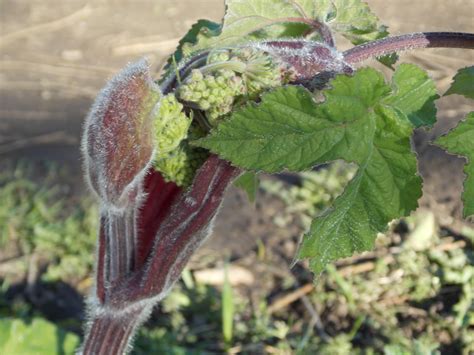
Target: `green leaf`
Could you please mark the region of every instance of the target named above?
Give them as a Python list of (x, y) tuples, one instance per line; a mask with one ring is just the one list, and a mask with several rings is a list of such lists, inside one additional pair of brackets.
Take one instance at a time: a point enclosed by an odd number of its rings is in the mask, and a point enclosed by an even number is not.
[(342, 195), (337, 198), (333, 206), (313, 221), (309, 232), (305, 235), (299, 251), (299, 258), (310, 258), (311, 269), (317, 274), (323, 271), (326, 265), (330, 262), (337, 259), (350, 256), (354, 253), (372, 249), (377, 233), (386, 231), (387, 225), (391, 220), (407, 215), (417, 207), (417, 201), (421, 194), (421, 178), (416, 175), (417, 167), (415, 155), (411, 152), (409, 136), (398, 133), (382, 133), (375, 134), (370, 152), (366, 159), (360, 166), (356, 175), (346, 188)]
[(173, 55), (177, 63), (183, 58), (190, 54), (186, 52), (186, 48), (191, 44), (196, 43), (201, 40), (214, 37), (219, 35), (220, 31), (220, 24), (205, 19), (201, 19), (197, 21), (180, 41), (177, 49)]
[(343, 35), (356, 45), (375, 39), (385, 37), (388, 33), (385, 26), (379, 26), (377, 17), (371, 12), (367, 4), (360, 0), (294, 0), (290, 1), (280, 0), (227, 0), (226, 5), (226, 13), (224, 17), (220, 35), (216, 37), (200, 37), (195, 45), (186, 46), (186, 52), (190, 53), (218, 46), (227, 46), (247, 42), (251, 40), (272, 39), (304, 36), (309, 27), (306, 23), (289, 23), (298, 17), (307, 20), (317, 20), (328, 25), (334, 31)]
[(201, 147), (207, 148), (244, 169), (262, 170), (270, 173), (279, 172), (285, 169), (296, 171), (306, 170), (317, 164), (335, 159), (336, 152), (357, 151), (360, 155), (364, 155), (368, 144), (363, 137), (368, 137), (370, 128), (363, 118), (367, 110), (363, 103), (350, 97), (341, 97), (336, 104), (329, 96), (325, 105), (317, 106), (314, 102), (311, 93), (302, 87), (290, 86), (278, 89), (263, 96), (260, 105), (250, 103), (244, 108), (234, 113), (228, 121), (222, 123), (207, 137), (197, 142)]
[[(434, 120), (432, 107), (435, 97), (432, 84), (422, 70), (412, 65), (400, 65), (394, 74), (391, 86), (386, 84), (381, 73), (369, 68), (358, 70), (353, 77), (339, 75), (330, 83), (332, 88), (324, 92), (326, 100), (321, 104), (315, 103), (310, 92), (301, 87), (292, 86), (280, 88), (263, 96), (260, 104), (250, 104), (235, 113), (207, 137), (197, 143), (237, 165), (246, 169), (276, 172), (285, 169), (300, 171), (324, 163), (340, 159), (358, 164), (358, 170), (342, 195), (337, 198), (333, 206), (314, 221), (301, 246), (299, 258), (311, 258), (311, 266), (316, 273), (321, 272), (329, 261), (372, 248), (377, 233), (385, 231), (388, 223), (394, 219), (408, 214), (417, 207), (417, 200), (421, 195), (421, 180), (417, 173), (416, 156), (411, 152), (410, 137), (415, 127), (431, 124)], [(405, 98), (410, 95), (416, 95), (417, 99)]]
[(470, 66), (472, 67), (467, 67), (459, 70), (455, 76), (453, 82), (451, 86), (445, 94), (445, 95), (456, 94), (462, 95), (470, 99), (474, 99), (474, 66)]
[(398, 60), (399, 58), (398, 54), (394, 53), (390, 54), (388, 54), (377, 58), (378, 61), (389, 68), (393, 70), (395, 70), (394, 66)]
[(195, 45), (186, 45), (186, 52), (191, 53), (218, 46), (226, 46), (262, 38), (271, 39), (264, 32), (257, 33), (270, 25), (280, 25), (278, 30), (273, 29), (273, 33), (272, 38), (277, 38), (281, 36), (301, 35), (309, 26), (305, 26), (300, 30), (293, 33), (286, 28), (281, 26), (284, 18), (301, 16), (298, 11), (290, 2), (278, 0), (261, 0), (257, 1), (245, 0), (228, 0), (226, 3), (226, 12), (223, 21), (222, 30), (219, 36), (215, 37), (201, 37)]
[(378, 25), (378, 18), (371, 11), (367, 3), (361, 0), (300, 0), (302, 7), (309, 18), (313, 18), (329, 25), (332, 30), (341, 34), (348, 39), (354, 44), (359, 44), (388, 36), (387, 27)]
[(178, 46), (173, 54), (168, 59), (163, 71), (160, 81), (162, 81), (177, 70), (177, 64), (185, 57), (189, 56), (188, 49), (197, 42), (206, 38), (207, 38), (219, 35), (221, 26), (214, 22), (203, 19), (197, 21), (179, 42)]
[(447, 134), (437, 139), (435, 143), (449, 151), (451, 153), (463, 156), (467, 158), (468, 162), (465, 166), (464, 170), (466, 177), (464, 184), (464, 189), (462, 197), (464, 204), (463, 216), (466, 217), (474, 215), (474, 112), (470, 112), (467, 116), (465, 120), (460, 122), (457, 127), (452, 130)]
[[(427, 78), (423, 71), (412, 65), (401, 65), (393, 76), (392, 89), (385, 83), (383, 77), (374, 70), (367, 69), (359, 70), (354, 77), (339, 76), (331, 82), (332, 90), (325, 91), (327, 100), (319, 106), (315, 103), (310, 92), (301, 87), (295, 86), (282, 87), (263, 96), (260, 104), (250, 104), (232, 114), (231, 118), (221, 124), (207, 137), (198, 141), (197, 144), (214, 152), (238, 166), (247, 169), (272, 173), (284, 170), (300, 171), (312, 168), (315, 165), (337, 159), (358, 162), (354, 157), (366, 157), (370, 145), (373, 133), (370, 119), (372, 110), (376, 108), (380, 114), (398, 116), (385, 124), (392, 125), (390, 129), (411, 132), (412, 127), (410, 120), (416, 128), (423, 122), (430, 125), (434, 120), (434, 110), (425, 109), (434, 106), (433, 101), (436, 97), (431, 89), (433, 85)], [(407, 98), (407, 102), (401, 101), (406, 95), (420, 95), (417, 99)], [(406, 83), (399, 82), (406, 79)]]
[(35, 318), (28, 324), (20, 319), (13, 319), (5, 318), (0, 320), (0, 353), (5, 354), (26, 355), (73, 354), (79, 345), (79, 337), (72, 333), (66, 332), (57, 327), (52, 323), (40, 318)]
[(426, 72), (415, 65), (411, 64), (404, 64), (400, 67), (403, 69), (395, 72), (392, 79), (392, 90), (395, 93), (384, 101), (385, 103), (396, 107), (405, 113), (415, 127), (427, 126), (431, 127), (436, 121), (436, 107), (434, 101), (440, 97), (437, 94), (436, 86)]
[(252, 172), (246, 172), (240, 176), (234, 183), (234, 186), (240, 188), (245, 191), (250, 202), (252, 203), (255, 201), (256, 195), (258, 188), (258, 175)]

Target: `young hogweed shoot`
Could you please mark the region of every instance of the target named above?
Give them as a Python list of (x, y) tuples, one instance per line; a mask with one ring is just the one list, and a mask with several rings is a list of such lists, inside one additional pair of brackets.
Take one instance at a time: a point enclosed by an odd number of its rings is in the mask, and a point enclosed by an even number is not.
[[(88, 320), (81, 352), (85, 354), (118, 354), (128, 352), (136, 330), (147, 318), (156, 303), (163, 298), (178, 279), (186, 263), (209, 234), (226, 189), (241, 174), (247, 170), (249, 193), (255, 190), (254, 172), (303, 171), (338, 159), (357, 164), (358, 170), (331, 208), (315, 219), (303, 240), (297, 257), (310, 259), (311, 268), (317, 276), (333, 260), (372, 248), (377, 233), (384, 232), (391, 220), (407, 215), (417, 207), (417, 200), (421, 195), (421, 179), (417, 173), (416, 155), (411, 150), (410, 138), (415, 128), (432, 126), (436, 119), (436, 87), (427, 74), (417, 66), (404, 64), (397, 67), (388, 84), (382, 74), (371, 68), (356, 69), (354, 65), (367, 59), (384, 56), (381, 61), (392, 67), (396, 57), (386, 55), (414, 49), (435, 47), (474, 48), (474, 35), (466, 33), (426, 32), (392, 37), (361, 0), (339, 0), (337, 10), (323, 1), (245, 0), (227, 0), (227, 13), (221, 26), (201, 19), (181, 41), (159, 83), (153, 82), (147, 62), (142, 60), (128, 66), (107, 84), (97, 98), (86, 121), (82, 147), (86, 177), (100, 204), (100, 227), (97, 245), (95, 284), (88, 301)], [(442, 146), (458, 154), (469, 156), (472, 114), (457, 129), (439, 141)], [(460, 72), (448, 94), (454, 93), (474, 97), (472, 66)], [(342, 53), (336, 49), (333, 37), (336, 32), (357, 46)], [(463, 198), (466, 205), (465, 216), (472, 215), (474, 198), (468, 177)], [(470, 161), (465, 170), (469, 176), (474, 173)], [(255, 2), (262, 6), (246, 6)]]

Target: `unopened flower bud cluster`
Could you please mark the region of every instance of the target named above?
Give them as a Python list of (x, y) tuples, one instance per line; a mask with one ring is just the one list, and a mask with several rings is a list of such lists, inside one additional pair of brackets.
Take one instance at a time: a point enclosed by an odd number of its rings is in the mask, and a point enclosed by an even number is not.
[(156, 147), (156, 151), (154, 163), (154, 168), (161, 173), (165, 180), (174, 182), (179, 186), (189, 186), (198, 167), (203, 163), (208, 154), (202, 149), (191, 147), (186, 140), (190, 135), (201, 135), (197, 128), (191, 125), (192, 119), (183, 112), (183, 105), (178, 102), (174, 94), (170, 94), (161, 99), (154, 121), (154, 131)]
[(193, 70), (189, 79), (185, 84), (180, 87), (178, 95), (181, 100), (194, 103), (202, 110), (206, 111), (206, 115), (210, 122), (216, 121), (218, 117), (230, 112), (235, 97), (245, 93), (245, 87), (242, 79), (231, 70), (223, 69), (218, 70), (211, 74), (203, 75), (199, 69)]
[(193, 147), (189, 144), (190, 140), (202, 137), (206, 135), (183, 110), (183, 106), (178, 100), (194, 105), (198, 109), (203, 111), (208, 122), (211, 126), (216, 126), (221, 118), (229, 113), (236, 105), (249, 99), (255, 99), (266, 90), (278, 87), (291, 81), (291, 70), (283, 66), (269, 54), (261, 50), (250, 48), (219, 49), (209, 54), (206, 65), (198, 69), (193, 69), (175, 93), (169, 94), (162, 98), (155, 117), (154, 130), (156, 145), (154, 168), (161, 173), (166, 181), (173, 181), (179, 186), (187, 187), (191, 184), (196, 171), (209, 155), (205, 150)]
[(177, 94), (179, 99), (194, 104), (201, 110), (205, 111), (206, 116), (212, 126), (218, 124), (218, 119), (230, 112), (240, 98), (247, 98), (254, 99), (265, 90), (278, 87), (288, 82), (290, 78), (285, 74), (288, 70), (283, 70), (281, 64), (265, 52), (251, 48), (236, 48), (238, 49), (219, 50), (208, 55), (207, 65), (199, 69), (194, 69), (189, 76), (179, 88)]

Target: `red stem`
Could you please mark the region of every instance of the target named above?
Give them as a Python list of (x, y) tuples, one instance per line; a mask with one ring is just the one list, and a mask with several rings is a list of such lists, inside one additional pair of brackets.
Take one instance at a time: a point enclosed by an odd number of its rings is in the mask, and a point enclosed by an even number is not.
[(145, 268), (135, 273), (128, 278), (116, 284), (112, 283), (110, 297), (107, 301), (110, 306), (118, 308), (122, 305), (140, 301), (152, 297), (161, 298), (164, 294), (179, 277), (186, 263), (195, 251), (205, 239), (209, 233), (208, 228), (222, 201), (226, 188), (240, 172), (240, 169), (233, 167), (227, 162), (220, 159), (216, 156), (211, 156), (197, 173), (194, 184), (188, 192), (183, 192), (173, 204), (173, 208), (168, 209), (161, 226), (157, 231), (149, 262)]
[(84, 355), (110, 355), (125, 354), (129, 352), (130, 348), (130, 342), (134, 334), (143, 321), (146, 319), (149, 309), (142, 307), (131, 311), (118, 314), (102, 314), (95, 317), (89, 325), (86, 334), (84, 343), (78, 353)]
[[(226, 188), (240, 172), (240, 169), (233, 167), (227, 162), (212, 154), (197, 172), (193, 184), (188, 191), (174, 188), (163, 181), (155, 181), (159, 191), (163, 190), (167, 191), (163, 199), (152, 193), (148, 195), (151, 199), (143, 209), (135, 210), (139, 215), (138, 220), (144, 234), (149, 251), (139, 251), (134, 270), (118, 250), (114, 253), (113, 247), (118, 241), (111, 238), (124, 239), (117, 245), (121, 249), (128, 249), (122, 254), (133, 256), (134, 252), (126, 244), (127, 221), (134, 222), (133, 216), (126, 211), (116, 216), (102, 216), (102, 224), (99, 240), (99, 258), (97, 268), (96, 298), (92, 296), (89, 305), (92, 320), (87, 329), (81, 353), (93, 355), (124, 354), (129, 348), (130, 341), (139, 325), (147, 318), (148, 313), (157, 302), (164, 297), (171, 287), (176, 282), (189, 259), (209, 234), (213, 220), (223, 199)], [(144, 186), (154, 190), (153, 181), (148, 181)], [(114, 230), (107, 231), (107, 226), (119, 222)], [(150, 180), (158, 179), (158, 176), (150, 175)], [(122, 264), (130, 266), (130, 269), (123, 269)], [(152, 214), (145, 209), (155, 208)], [(140, 224), (141, 217), (147, 224)], [(164, 207), (162, 199), (167, 201)], [(124, 220), (117, 221), (118, 217)]]
[(386, 38), (371, 42), (354, 47), (348, 50), (343, 53), (346, 62), (353, 64), (369, 59), (396, 52), (421, 48), (457, 48), (474, 49), (474, 34), (470, 33), (452, 32), (425, 32), (421, 33), (414, 33), (391, 37)]

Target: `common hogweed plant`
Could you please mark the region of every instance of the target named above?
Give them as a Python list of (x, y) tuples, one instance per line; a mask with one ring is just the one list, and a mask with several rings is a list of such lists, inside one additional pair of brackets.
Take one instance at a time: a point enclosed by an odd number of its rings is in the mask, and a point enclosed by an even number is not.
[[(304, 171), (320, 164), (341, 160), (357, 165), (357, 172), (333, 205), (314, 220), (302, 240), (296, 259), (308, 259), (311, 268), (317, 276), (329, 262), (372, 248), (377, 234), (386, 231), (388, 222), (413, 212), (422, 193), (422, 181), (417, 172), (417, 160), (409, 142), (415, 128), (430, 128), (436, 121), (435, 100), (439, 98), (434, 83), (423, 69), (411, 64), (397, 65), (389, 82), (375, 69), (356, 65), (373, 57), (393, 69), (399, 52), (424, 48), (474, 48), (474, 34), (443, 32), (415, 33), (391, 37), (365, 3), (359, 0), (227, 0), (225, 16), (221, 25), (201, 19), (186, 34), (169, 60), (159, 80), (154, 81), (146, 59), (131, 64), (109, 82), (98, 96), (86, 121), (82, 147), (87, 181), (100, 202), (100, 228), (98, 237), (94, 288), (89, 298), (85, 340), (79, 352), (86, 354), (118, 354), (127, 352), (137, 328), (146, 320), (154, 306), (169, 292), (189, 259), (209, 234), (226, 189), (234, 181), (250, 192), (255, 188), (255, 174), (261, 172)], [(474, 112), (456, 128), (435, 142), (450, 152), (468, 158), (463, 198), (466, 218), (474, 214)], [(447, 94), (459, 94), (474, 99), (474, 66), (460, 70)], [(334, 34), (347, 38), (356, 46), (343, 52), (336, 50)]]

